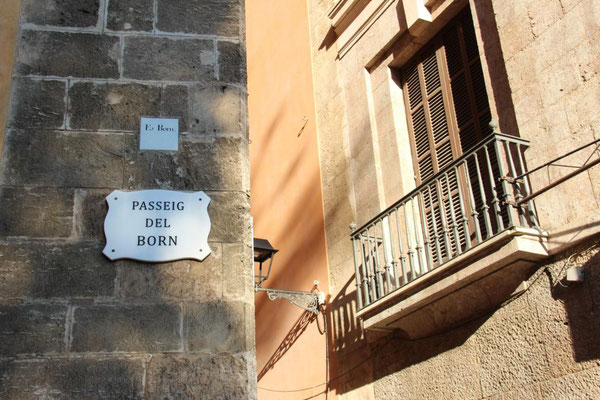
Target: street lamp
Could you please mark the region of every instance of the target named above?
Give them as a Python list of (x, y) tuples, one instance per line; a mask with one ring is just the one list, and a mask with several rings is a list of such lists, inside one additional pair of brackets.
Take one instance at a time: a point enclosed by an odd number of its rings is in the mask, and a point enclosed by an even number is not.
[[(320, 309), (320, 305), (324, 304), (325, 296), (318, 288), (319, 281), (315, 280), (313, 291), (301, 291), (278, 289), (272, 289), (262, 288), (261, 284), (269, 278), (274, 255), (278, 250), (273, 248), (269, 241), (265, 239), (254, 238), (253, 243), (253, 250), (254, 264), (258, 263), (258, 271), (255, 264), (254, 283), (254, 288), (255, 292), (266, 292), (270, 300), (274, 300), (281, 298), (288, 300), (291, 303), (305, 310), (319, 315)], [(268, 262), (268, 268), (263, 276), (263, 263)]]
[[(273, 248), (268, 240), (264, 239), (255, 238), (253, 243), (254, 247), (254, 262), (259, 264), (257, 273), (255, 273), (255, 286), (259, 288), (261, 284), (269, 278), (270, 273), (272, 265), (274, 254), (278, 252), (278, 250)], [(263, 275), (263, 263), (267, 261), (269, 262), (268, 268), (265, 275)]]

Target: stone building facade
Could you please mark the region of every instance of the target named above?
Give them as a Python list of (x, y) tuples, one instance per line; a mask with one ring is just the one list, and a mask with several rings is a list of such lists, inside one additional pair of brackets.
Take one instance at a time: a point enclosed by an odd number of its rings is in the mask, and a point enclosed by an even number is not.
[[(251, 272), (251, 237), (247, 135), (244, 6), (242, 1), (129, 0), (25, 0), (19, 1), (3, 1), (3, 55), (16, 48), (16, 57), (2, 60), (3, 89), (12, 63), (12, 82), (0, 170), (0, 399), (116, 399), (168, 399), (183, 398), (246, 399), (255, 397), (254, 307)], [(108, 207), (104, 198), (115, 189), (130, 191), (156, 189), (203, 191), (212, 199), (208, 209), (212, 227), (208, 240), (212, 253), (202, 262), (187, 260), (165, 263), (142, 263), (129, 260), (111, 261), (101, 254), (105, 241), (103, 226)], [(141, 116), (179, 118), (179, 151), (141, 151), (138, 146)], [(17, 33), (14, 42), (8, 34)]]
[[(309, 0), (308, 4), (310, 59), (312, 70), (328, 267), (327, 344), (319, 348), (288, 340), (296, 325), (288, 325), (289, 333), (273, 340), (290, 348), (258, 383), (259, 397), (278, 399), (330, 398), (353, 399), (423, 398), (464, 399), (548, 399), (597, 398), (600, 394), (599, 300), (600, 282), (598, 166), (593, 167), (534, 197), (533, 203), (515, 204), (598, 157), (597, 142), (549, 167), (534, 168), (598, 139), (600, 85), (599, 64), (600, 4), (592, 0), (531, 0), (514, 2), (497, 0)], [(290, 364), (306, 365), (302, 353), (326, 352), (329, 370), (317, 379), (307, 380), (308, 373), (283, 367)], [(584, 273), (583, 283), (567, 282), (566, 270), (578, 266)], [(299, 254), (303, 247), (291, 245), (278, 251)], [(296, 150), (279, 153), (284, 160)], [(251, 137), (267, 134), (251, 130)], [(306, 291), (305, 283), (293, 288)], [(257, 312), (257, 322), (266, 317)], [(266, 360), (258, 360), (259, 370)]]

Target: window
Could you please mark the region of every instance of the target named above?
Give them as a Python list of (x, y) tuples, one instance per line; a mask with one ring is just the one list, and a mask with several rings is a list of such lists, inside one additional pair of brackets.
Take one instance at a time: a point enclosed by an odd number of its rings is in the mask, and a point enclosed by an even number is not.
[[(493, 131), (489, 125), (491, 117), (479, 53), (471, 15), (468, 9), (463, 12), (440, 33), (400, 71), (405, 100), (416, 184), (420, 185), (477, 145)], [(476, 239), (472, 225), (477, 222), (471, 219), (467, 224), (456, 223), (483, 206), (491, 208), (493, 204), (484, 204), (484, 199), (492, 199), (495, 193), (481, 193), (479, 182), (484, 179), (483, 188), (491, 188), (489, 176), (477, 174), (477, 166), (474, 159), (460, 168), (450, 172), (446, 181), (434, 186), (420, 197), (427, 225), (425, 234), (433, 240), (434, 247), (440, 241), (445, 229), (456, 225), (457, 235), (449, 235), (447, 243), (440, 243), (439, 251), (432, 251), (432, 262), (438, 266), (450, 251), (455, 255), (466, 248), (466, 239), (473, 243)], [(475, 206), (464, 210), (459, 203), (458, 185), (462, 185), (462, 192), (467, 193), (473, 188)], [(497, 231), (499, 222), (492, 218), (488, 226), (481, 220), (479, 228), (485, 237), (490, 230)], [(494, 177), (499, 177), (495, 153), (492, 149), (489, 153)], [(468, 181), (461, 178), (467, 171), (470, 175)], [(465, 230), (473, 231), (473, 235), (466, 237)]]
[(465, 11), (442, 32), (401, 71), (410, 131), (412, 138), (412, 148), (418, 185), (467, 151), (492, 132), (489, 124), (491, 116), (475, 34), (470, 13)]

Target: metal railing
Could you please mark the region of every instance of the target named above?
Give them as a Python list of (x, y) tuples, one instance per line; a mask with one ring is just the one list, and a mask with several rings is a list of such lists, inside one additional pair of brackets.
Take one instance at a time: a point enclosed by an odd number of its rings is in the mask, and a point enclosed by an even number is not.
[(390, 207), (351, 234), (353, 244), (358, 310), (365, 307), (466, 252), (505, 230), (516, 226), (539, 228), (532, 201), (519, 203), (531, 193), (531, 188), (527, 175), (515, 180), (525, 173), (524, 153), (529, 142), (519, 138), (498, 133), (494, 133), (424, 182)]

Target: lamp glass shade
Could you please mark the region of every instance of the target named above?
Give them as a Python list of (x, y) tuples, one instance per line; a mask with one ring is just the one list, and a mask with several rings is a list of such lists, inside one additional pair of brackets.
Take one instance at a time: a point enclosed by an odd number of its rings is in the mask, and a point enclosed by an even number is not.
[(270, 244), (268, 240), (264, 239), (254, 238), (254, 261), (261, 263), (273, 256), (279, 250), (273, 248), (271, 244)]

